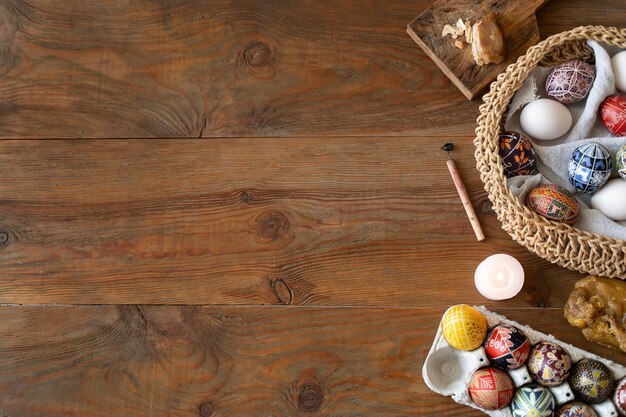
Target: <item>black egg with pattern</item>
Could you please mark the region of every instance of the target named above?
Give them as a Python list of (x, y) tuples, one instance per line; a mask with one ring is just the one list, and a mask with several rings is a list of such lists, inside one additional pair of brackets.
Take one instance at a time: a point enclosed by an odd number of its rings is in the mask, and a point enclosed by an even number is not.
[(499, 154), (502, 160), (504, 172), (507, 177), (512, 177), (522, 175), (531, 175), (537, 173), (537, 157), (533, 146), (529, 139), (520, 133), (512, 131), (503, 132), (499, 137)]
[(611, 370), (601, 362), (591, 359), (583, 359), (575, 364), (572, 368), (569, 379), (569, 383), (576, 397), (581, 400), (588, 403), (595, 404), (600, 403), (608, 399), (612, 393), (615, 381)]

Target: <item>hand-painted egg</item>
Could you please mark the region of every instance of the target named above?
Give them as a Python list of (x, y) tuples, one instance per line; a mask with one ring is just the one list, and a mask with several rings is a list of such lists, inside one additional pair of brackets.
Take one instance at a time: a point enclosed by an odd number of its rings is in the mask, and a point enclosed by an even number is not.
[(580, 211), (580, 206), (576, 199), (566, 190), (554, 184), (549, 184), (536, 187), (529, 192), (526, 199), (526, 204), (529, 208), (547, 219), (568, 224), (574, 224), (578, 218)]
[(442, 320), (443, 335), (446, 340), (453, 348), (464, 351), (470, 351), (479, 347), (485, 339), (487, 332), (487, 324), (484, 316), (477, 310), (467, 305), (457, 305), (448, 309), (445, 313)]
[(513, 382), (507, 373), (499, 369), (492, 367), (478, 369), (472, 376), (469, 385), (469, 393), (472, 400), (479, 407), (489, 410), (497, 410), (506, 407), (511, 401), (514, 390)]
[(622, 378), (617, 385), (615, 393), (613, 397), (613, 402), (621, 416), (626, 416), (626, 378)]
[(590, 204), (592, 208), (598, 210), (611, 220), (618, 221), (622, 221), (626, 220), (626, 180), (619, 178), (615, 178), (610, 180), (609, 180), (605, 186), (591, 196)]
[(526, 417), (530, 416), (537, 417), (552, 417), (554, 412), (556, 403), (552, 394), (547, 388), (534, 384), (528, 384), (519, 388), (514, 395), (511, 404), (511, 410), (514, 417)]
[(508, 177), (512, 177), (520, 175), (531, 175), (537, 173), (537, 159), (533, 145), (528, 138), (517, 132), (509, 131), (500, 134), (499, 143), (499, 154), (503, 163), (505, 175)]
[(546, 92), (549, 97), (563, 104), (570, 104), (578, 102), (584, 99), (588, 94), (593, 84), (595, 77), (595, 68), (589, 64), (579, 60), (574, 60), (559, 65), (551, 71), (546, 80)]
[(577, 147), (572, 153), (568, 167), (568, 172), (569, 182), (575, 187), (577, 191), (585, 193), (590, 192), (594, 192), (601, 188), (608, 180), (611, 174), (613, 165), (611, 156), (608, 150), (601, 144), (594, 142), (590, 142)]
[(575, 364), (572, 369), (569, 383), (576, 397), (588, 403), (595, 404), (602, 402), (610, 397), (614, 384), (614, 380), (611, 370), (605, 365), (597, 360), (587, 359), (583, 359)]
[(528, 339), (521, 331), (514, 327), (509, 325), (498, 325), (490, 331), (485, 342), (485, 349), (487, 357), (492, 365), (502, 369), (516, 369), (521, 367), (527, 360), (530, 350), (530, 344)]
[(606, 98), (600, 106), (600, 111), (602, 120), (607, 129), (615, 136), (622, 136), (626, 135), (626, 96), (614, 95)]
[(566, 106), (554, 100), (542, 98), (534, 101), (526, 105), (522, 110), (520, 114), (520, 123), (523, 131), (535, 139), (544, 140), (553, 140), (565, 134), (571, 128), (572, 122), (572, 115)]
[(571, 359), (568, 353), (561, 347), (551, 342), (541, 342), (532, 347), (527, 364), (528, 371), (532, 379), (541, 384), (547, 386), (554, 386), (559, 385), (566, 381), (570, 373), (571, 365)]
[(626, 145), (624, 145), (617, 151), (616, 156), (616, 166), (618, 173), (622, 178), (626, 179)]
[(573, 402), (564, 405), (559, 408), (555, 413), (555, 417), (597, 417), (597, 415), (593, 409), (589, 406), (581, 402)]

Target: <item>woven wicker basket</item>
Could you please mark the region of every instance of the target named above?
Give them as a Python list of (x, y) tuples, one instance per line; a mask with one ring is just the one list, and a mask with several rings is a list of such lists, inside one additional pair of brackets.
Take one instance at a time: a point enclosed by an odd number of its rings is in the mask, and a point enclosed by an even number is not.
[(596, 275), (626, 279), (626, 241), (618, 240), (580, 230), (574, 227), (545, 219), (519, 203), (507, 186), (501, 159), (498, 152), (499, 134), (502, 130), (509, 103), (526, 78), (538, 64), (549, 66), (573, 59), (593, 60), (592, 49), (585, 44), (586, 40), (592, 39), (605, 44), (626, 48), (626, 29), (597, 26), (584, 26), (552, 36), (532, 47), (493, 82), (489, 92), (483, 97), (475, 140), (477, 167), (486, 190), (504, 230), (515, 240), (536, 254), (551, 262), (572, 270)]

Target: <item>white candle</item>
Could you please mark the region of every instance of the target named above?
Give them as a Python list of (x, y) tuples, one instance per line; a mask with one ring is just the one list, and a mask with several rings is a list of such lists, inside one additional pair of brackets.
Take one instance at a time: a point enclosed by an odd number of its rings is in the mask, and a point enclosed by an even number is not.
[(502, 300), (511, 298), (518, 294), (524, 283), (524, 270), (520, 263), (512, 256), (505, 254), (497, 254), (488, 257), (478, 266), (475, 272), (475, 285), (479, 292), (485, 297), (492, 300)]

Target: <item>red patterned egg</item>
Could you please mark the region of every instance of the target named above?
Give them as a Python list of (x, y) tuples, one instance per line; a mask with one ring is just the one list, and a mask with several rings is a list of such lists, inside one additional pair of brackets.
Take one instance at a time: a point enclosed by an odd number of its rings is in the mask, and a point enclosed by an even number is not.
[(607, 129), (615, 136), (626, 136), (626, 96), (614, 95), (606, 98), (600, 106), (600, 111), (602, 120)]
[(526, 204), (529, 208), (547, 219), (568, 224), (574, 224), (578, 218), (580, 211), (580, 206), (576, 199), (566, 190), (554, 184), (549, 184), (536, 187), (529, 192), (526, 199)]
[(593, 409), (589, 406), (581, 402), (573, 402), (564, 405), (559, 408), (555, 413), (555, 417), (597, 417), (597, 415)]
[(595, 77), (595, 68), (589, 64), (579, 60), (574, 60), (559, 65), (553, 69), (546, 79), (546, 92), (549, 97), (564, 104), (570, 104), (578, 102), (584, 99), (588, 94), (593, 84)]
[(507, 373), (499, 369), (492, 367), (478, 369), (472, 376), (469, 385), (469, 391), (472, 401), (478, 406), (484, 409), (491, 410), (501, 409), (507, 406), (511, 401), (514, 391), (513, 382)]
[(617, 385), (617, 387), (613, 397), (613, 402), (621, 416), (626, 416), (626, 378), (622, 378)]
[(505, 175), (508, 177), (512, 177), (520, 175), (531, 175), (537, 173), (537, 158), (532, 144), (528, 138), (517, 132), (507, 131), (499, 135), (499, 154), (503, 163)]
[(531, 350), (527, 364), (528, 371), (533, 380), (542, 385), (549, 386), (554, 386), (559, 385), (566, 381), (570, 373), (571, 365), (571, 359), (568, 353), (562, 347), (550, 342), (540, 342), (534, 346)]
[(521, 331), (514, 327), (509, 325), (498, 325), (491, 330), (485, 342), (485, 351), (491, 365), (504, 369), (516, 369), (524, 365), (528, 357), (530, 350), (530, 344), (528, 339)]

